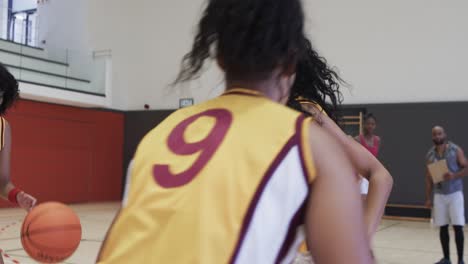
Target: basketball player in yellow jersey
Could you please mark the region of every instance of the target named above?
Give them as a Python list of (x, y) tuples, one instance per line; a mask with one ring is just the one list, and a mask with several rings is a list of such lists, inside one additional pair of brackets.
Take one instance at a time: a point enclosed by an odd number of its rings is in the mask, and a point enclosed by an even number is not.
[(369, 242), (365, 234), (359, 193), (355, 185), (353, 169), (341, 145), (330, 137), (319, 125), (295, 111), (284, 106), (289, 96), (297, 60), (305, 50), (303, 29), (304, 17), (300, 0), (210, 0), (203, 13), (192, 50), (186, 56), (178, 82), (196, 78), (206, 59), (214, 56), (225, 73), (227, 92), (218, 98), (175, 112), (145, 136), (135, 154), (126, 203), (111, 227), (98, 258), (99, 263), (291, 263), (301, 238), (296, 236), (298, 226), (305, 223), (307, 240), (316, 262), (320, 264), (338, 263), (363, 264), (372, 263)]
[[(18, 97), (18, 84), (15, 79), (1, 63), (0, 65), (0, 195), (3, 199), (7, 199), (11, 202), (18, 205), (26, 210), (30, 210), (36, 203), (36, 199), (13, 185), (10, 179), (10, 164), (11, 142), (11, 132), (9, 123), (2, 117), (15, 101)], [(0, 264), (3, 264), (3, 259), (0, 253)]]

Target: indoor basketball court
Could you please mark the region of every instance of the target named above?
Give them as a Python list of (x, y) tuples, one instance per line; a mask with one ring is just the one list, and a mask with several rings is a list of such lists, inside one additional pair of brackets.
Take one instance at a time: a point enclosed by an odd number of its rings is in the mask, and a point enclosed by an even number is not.
[[(272, 65), (277, 68), (255, 71), (256, 55), (276, 45), (253, 46), (265, 38), (280, 42), (279, 32), (274, 37), (256, 38), (260, 33), (270, 32), (280, 20), (282, 27), (301, 16), (278, 15), (288, 7), (263, 12), (269, 5), (256, 9), (255, 15), (229, 20), (226, 17), (239, 11), (226, 11), (206, 20), (217, 25), (210, 30), (219, 30), (227, 20), (238, 23), (240, 34), (201, 33), (192, 47), (199, 19), (210, 12), (203, 12), (204, 3), (214, 3), (215, 0), (154, 1), (115, 1), (115, 0), (0, 0), (0, 252), (5, 263), (40, 263), (95, 264), (111, 226), (116, 228), (105, 251), (103, 260), (125, 258), (129, 264), (137, 246), (140, 224), (172, 231), (156, 233), (179, 234), (169, 223), (177, 212), (195, 212), (178, 208), (180, 200), (166, 198), (166, 192), (156, 193), (149, 186), (162, 187), (168, 193), (188, 184), (220, 153), (227, 155), (208, 169), (236, 166), (247, 155), (255, 156), (245, 164), (243, 172), (258, 171), (246, 165), (263, 162), (264, 148), (278, 155), (270, 157), (257, 190), (251, 194), (242, 189), (249, 184), (235, 184), (229, 179), (230, 186), (237, 186), (242, 194), (226, 200), (211, 198), (212, 192), (222, 197), (229, 188), (215, 180), (206, 184), (216, 191), (191, 192), (194, 197), (183, 201), (198, 206), (204, 198), (213, 208), (241, 208), (241, 201), (248, 204), (242, 213), (242, 224), (225, 221), (228, 228), (237, 228), (235, 241), (214, 236), (235, 249), (224, 262), (237, 263), (250, 222), (255, 220), (255, 209), (279, 162), (296, 162), (295, 157), (281, 156), (290, 145), (300, 163), (294, 163), (305, 177), (307, 199), (316, 176), (315, 163), (306, 164), (315, 155), (303, 150), (301, 115), (286, 132), (286, 125), (275, 123), (283, 116), (272, 110), (263, 112), (242, 131), (236, 142), (220, 150), (231, 123), (250, 116), (260, 103), (252, 104), (252, 108), (235, 107), (251, 99), (236, 99), (195, 115), (189, 110), (224, 97), (268, 98), (299, 111), (326, 128), (327, 120), (337, 127), (339, 136), (334, 137), (357, 171), (370, 174), (359, 178), (360, 202), (353, 212), (371, 210), (369, 196), (382, 204), (375, 236), (367, 235), (376, 264), (464, 263), (462, 259), (468, 260), (468, 248), (464, 240), (467, 163), (464, 152), (468, 151), (468, 89), (465, 76), (468, 68), (468, 2), (459, 0), (361, 1), (301, 0), (305, 25), (298, 44), (289, 36), (283, 40), (293, 54), (282, 55)], [(306, 204), (303, 198), (286, 220), (280, 217), (256, 220), (266, 226), (284, 220), (287, 228), (276, 246), (275, 264), (289, 257), (296, 237), (290, 237)], [(283, 98), (272, 91), (235, 86), (259, 81), (252, 76), (275, 72), (278, 67), (288, 68), (267, 89), (287, 87), (289, 97)], [(222, 41), (215, 38), (244, 36), (258, 31), (247, 42), (252, 45), (232, 48), (228, 67), (216, 47)], [(375, 168), (355, 161), (361, 152), (348, 152), (357, 143), (387, 172), (388, 195), (385, 193), (384, 182), (375, 179)], [(276, 125), (244, 149), (237, 149), (262, 131), (256, 125), (271, 119)], [(261, 6), (266, 0), (217, 0), (226, 10), (242, 2)], [(313, 263), (305, 243), (305, 253), (297, 248), (297, 258), (287, 263), (310, 264)], [(283, 149), (263, 142), (277, 134), (288, 138)], [(166, 141), (155, 135), (163, 132), (153, 129), (163, 123), (173, 126)], [(235, 52), (254, 58), (244, 65), (234, 65)], [(140, 142), (168, 142), (145, 147), (139, 155)], [(244, 74), (228, 79), (229, 68)], [(284, 63), (294, 56), (294, 73)], [(264, 61), (284, 51), (281, 48), (262, 58)], [(300, 95), (298, 80), (309, 81)], [(158, 155), (164, 163), (145, 164)], [(175, 174), (170, 165), (173, 160), (178, 166), (180, 174)], [(175, 249), (157, 244), (176, 257)], [(130, 241), (124, 241), (126, 231), (133, 232)], [(250, 18), (271, 16), (257, 23)], [(174, 202), (158, 204), (155, 197)], [(300, 77), (299, 69), (313, 68)], [(289, 201), (284, 197), (272, 199), (279, 203)], [(180, 62), (191, 48), (198, 49)], [(137, 167), (133, 170), (128, 167), (136, 159)], [(272, 242), (276, 231), (266, 234)], [(139, 179), (132, 188), (132, 175)], [(316, 117), (325, 113), (325, 123)], [(29, 206), (38, 200), (28, 216)], [(278, 184), (277, 189), (294, 185)], [(236, 39), (225, 42), (240, 45)], [(312, 56), (312, 61), (305, 60), (306, 55)], [(211, 248), (224, 248), (218, 243)]]

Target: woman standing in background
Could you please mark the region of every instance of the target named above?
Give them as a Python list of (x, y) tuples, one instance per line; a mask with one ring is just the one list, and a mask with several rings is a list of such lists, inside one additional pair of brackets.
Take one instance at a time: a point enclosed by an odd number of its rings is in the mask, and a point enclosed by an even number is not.
[[(375, 135), (375, 131), (377, 123), (377, 118), (371, 113), (367, 113), (364, 118), (364, 126), (363, 133), (355, 137), (356, 142), (357, 141), (371, 153), (374, 157), (378, 158), (378, 156), (381, 144), (381, 140), (379, 136)], [(366, 178), (362, 178), (360, 183), (361, 193), (363, 196), (367, 196), (369, 187), (369, 182)]]

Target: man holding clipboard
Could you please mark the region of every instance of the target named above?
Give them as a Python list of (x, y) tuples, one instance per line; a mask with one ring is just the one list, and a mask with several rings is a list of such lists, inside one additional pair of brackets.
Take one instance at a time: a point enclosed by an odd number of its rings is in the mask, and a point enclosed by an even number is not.
[[(427, 164), (426, 181), (426, 206), (433, 208), (433, 216), (434, 224), (440, 228), (440, 239), (443, 251), (444, 258), (435, 264), (450, 264), (449, 243), (449, 237), (448, 226), (452, 225), (454, 229), (458, 256), (458, 264), (463, 263), (463, 256), (464, 240), (463, 227), (465, 223), (463, 185), (462, 178), (468, 174), (467, 161), (462, 149), (448, 140), (443, 127), (437, 126), (432, 129), (432, 138), (434, 145), (429, 151), (426, 157)], [(434, 192), (434, 201), (432, 204), (432, 192)]]

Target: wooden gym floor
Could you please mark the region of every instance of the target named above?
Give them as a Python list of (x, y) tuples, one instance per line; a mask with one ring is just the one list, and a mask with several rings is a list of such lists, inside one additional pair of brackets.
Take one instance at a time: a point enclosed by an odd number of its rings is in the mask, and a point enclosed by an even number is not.
[[(392, 220), (384, 220), (380, 227), (374, 242), (374, 251), (379, 263), (386, 264), (418, 264), (433, 263), (437, 261), (441, 258), (441, 251), (438, 238), (438, 230), (431, 227), (429, 223)], [(63, 263), (76, 264), (89, 264), (94, 263), (108, 227), (118, 209), (119, 203), (103, 203), (99, 204), (71, 205), (78, 214), (81, 220), (83, 231), (81, 244), (73, 256)], [(0, 248), (10, 257), (4, 257), (5, 263), (36, 263), (28, 257), (22, 248), (19, 236), (21, 222), (25, 215), (25, 212), (19, 209), (0, 209)], [(452, 261), (456, 262), (456, 249), (455, 249), (453, 232), (451, 232), (451, 245)], [(465, 253), (467, 252), (466, 245), (465, 246)]]

